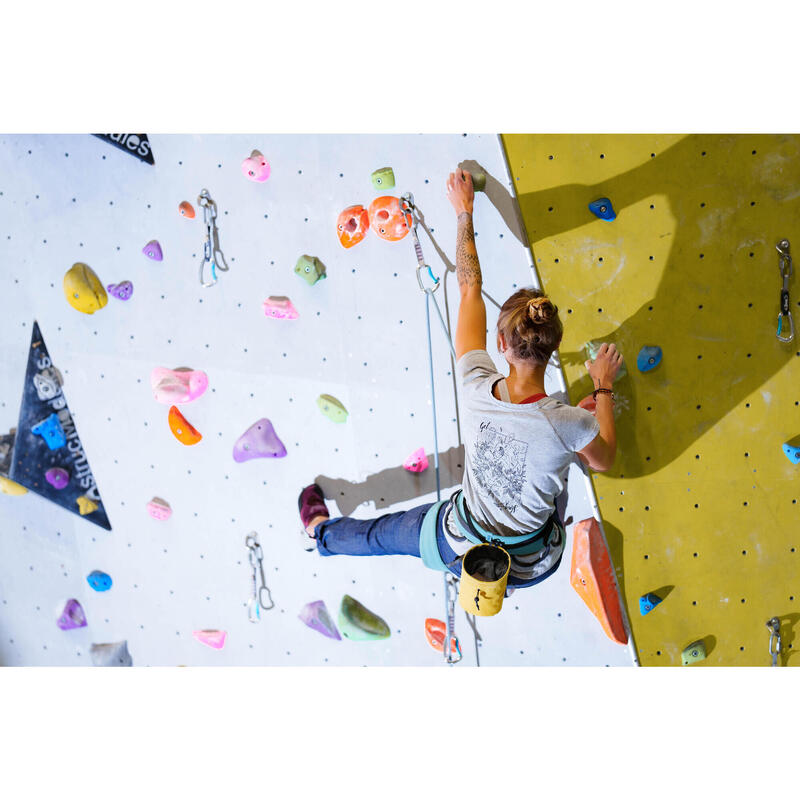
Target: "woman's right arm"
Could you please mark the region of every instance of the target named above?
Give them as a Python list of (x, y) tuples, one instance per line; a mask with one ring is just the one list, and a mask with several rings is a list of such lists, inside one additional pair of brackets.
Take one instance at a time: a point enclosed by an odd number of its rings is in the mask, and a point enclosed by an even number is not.
[[(600, 432), (590, 444), (578, 452), (581, 461), (596, 471), (608, 471), (613, 465), (616, 454), (616, 432), (613, 411), (613, 402), (610, 394), (602, 392), (596, 395), (596, 406), (595, 415), (600, 427)], [(586, 362), (587, 368), (596, 388), (612, 389), (613, 382), (617, 375), (622, 364), (622, 356), (613, 344), (609, 345), (604, 342), (599, 349), (595, 360)]]

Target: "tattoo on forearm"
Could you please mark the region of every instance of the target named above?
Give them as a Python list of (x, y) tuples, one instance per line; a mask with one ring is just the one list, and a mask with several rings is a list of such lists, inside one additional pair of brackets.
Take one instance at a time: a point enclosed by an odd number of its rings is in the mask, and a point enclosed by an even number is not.
[(460, 288), (476, 287), (480, 288), (482, 284), (482, 277), (474, 239), (474, 229), (471, 215), (465, 212), (459, 215), (458, 220), (456, 263), (457, 278)]

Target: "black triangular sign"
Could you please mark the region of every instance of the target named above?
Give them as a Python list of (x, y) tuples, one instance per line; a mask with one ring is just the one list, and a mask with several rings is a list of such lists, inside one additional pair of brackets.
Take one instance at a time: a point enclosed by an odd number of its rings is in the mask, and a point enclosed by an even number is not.
[[(76, 514), (95, 506), (84, 518), (110, 531), (111, 527), (85, 453), (60, 385), (60, 376), (52, 364), (37, 322), (34, 321), (31, 343), (19, 419), (8, 478)], [(69, 480), (64, 488), (57, 488), (45, 479), (46, 472), (53, 468), (60, 468), (68, 472)], [(32, 429), (38, 426), (44, 423), (39, 429), (43, 434), (35, 434)]]
[(91, 134), (127, 152), (142, 161), (149, 164), (154, 165), (154, 157), (152, 152), (151, 145), (146, 134)]

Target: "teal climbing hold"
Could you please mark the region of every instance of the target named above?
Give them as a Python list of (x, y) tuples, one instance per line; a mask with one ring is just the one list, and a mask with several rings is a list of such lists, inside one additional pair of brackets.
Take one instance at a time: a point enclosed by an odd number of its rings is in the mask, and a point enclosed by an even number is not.
[(707, 655), (704, 642), (700, 640), (689, 644), (682, 652), (682, 665), (689, 665), (704, 660)]
[(325, 267), (319, 259), (313, 256), (306, 255), (302, 255), (298, 260), (294, 269), (295, 273), (305, 280), (309, 285), (313, 285), (321, 279), (326, 278)]
[(662, 602), (662, 598), (654, 593), (647, 593), (639, 598), (639, 606), (641, 615), (646, 615), (657, 605)]
[(655, 368), (662, 361), (662, 349), (658, 346), (643, 346), (637, 357), (637, 367), (642, 372), (647, 372)]
[(358, 641), (384, 639), (390, 637), (390, 630), (386, 622), (349, 595), (343, 595), (338, 616), (338, 626), (343, 636), (348, 639)]
[(31, 428), (31, 432), (42, 437), (50, 450), (56, 450), (62, 447), (66, 444), (66, 436), (58, 416), (55, 412)]
[(789, 460), (794, 464), (800, 464), (800, 447), (796, 447), (788, 444), (787, 442), (782, 445), (783, 451)]

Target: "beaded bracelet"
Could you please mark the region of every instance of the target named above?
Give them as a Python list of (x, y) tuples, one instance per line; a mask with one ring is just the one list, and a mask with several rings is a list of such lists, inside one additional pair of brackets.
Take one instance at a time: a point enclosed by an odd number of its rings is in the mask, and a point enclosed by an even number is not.
[(611, 396), (612, 403), (615, 399), (613, 391), (609, 389), (603, 388), (599, 388), (593, 391), (592, 396), (596, 403), (596, 398), (598, 393), (607, 394)]

